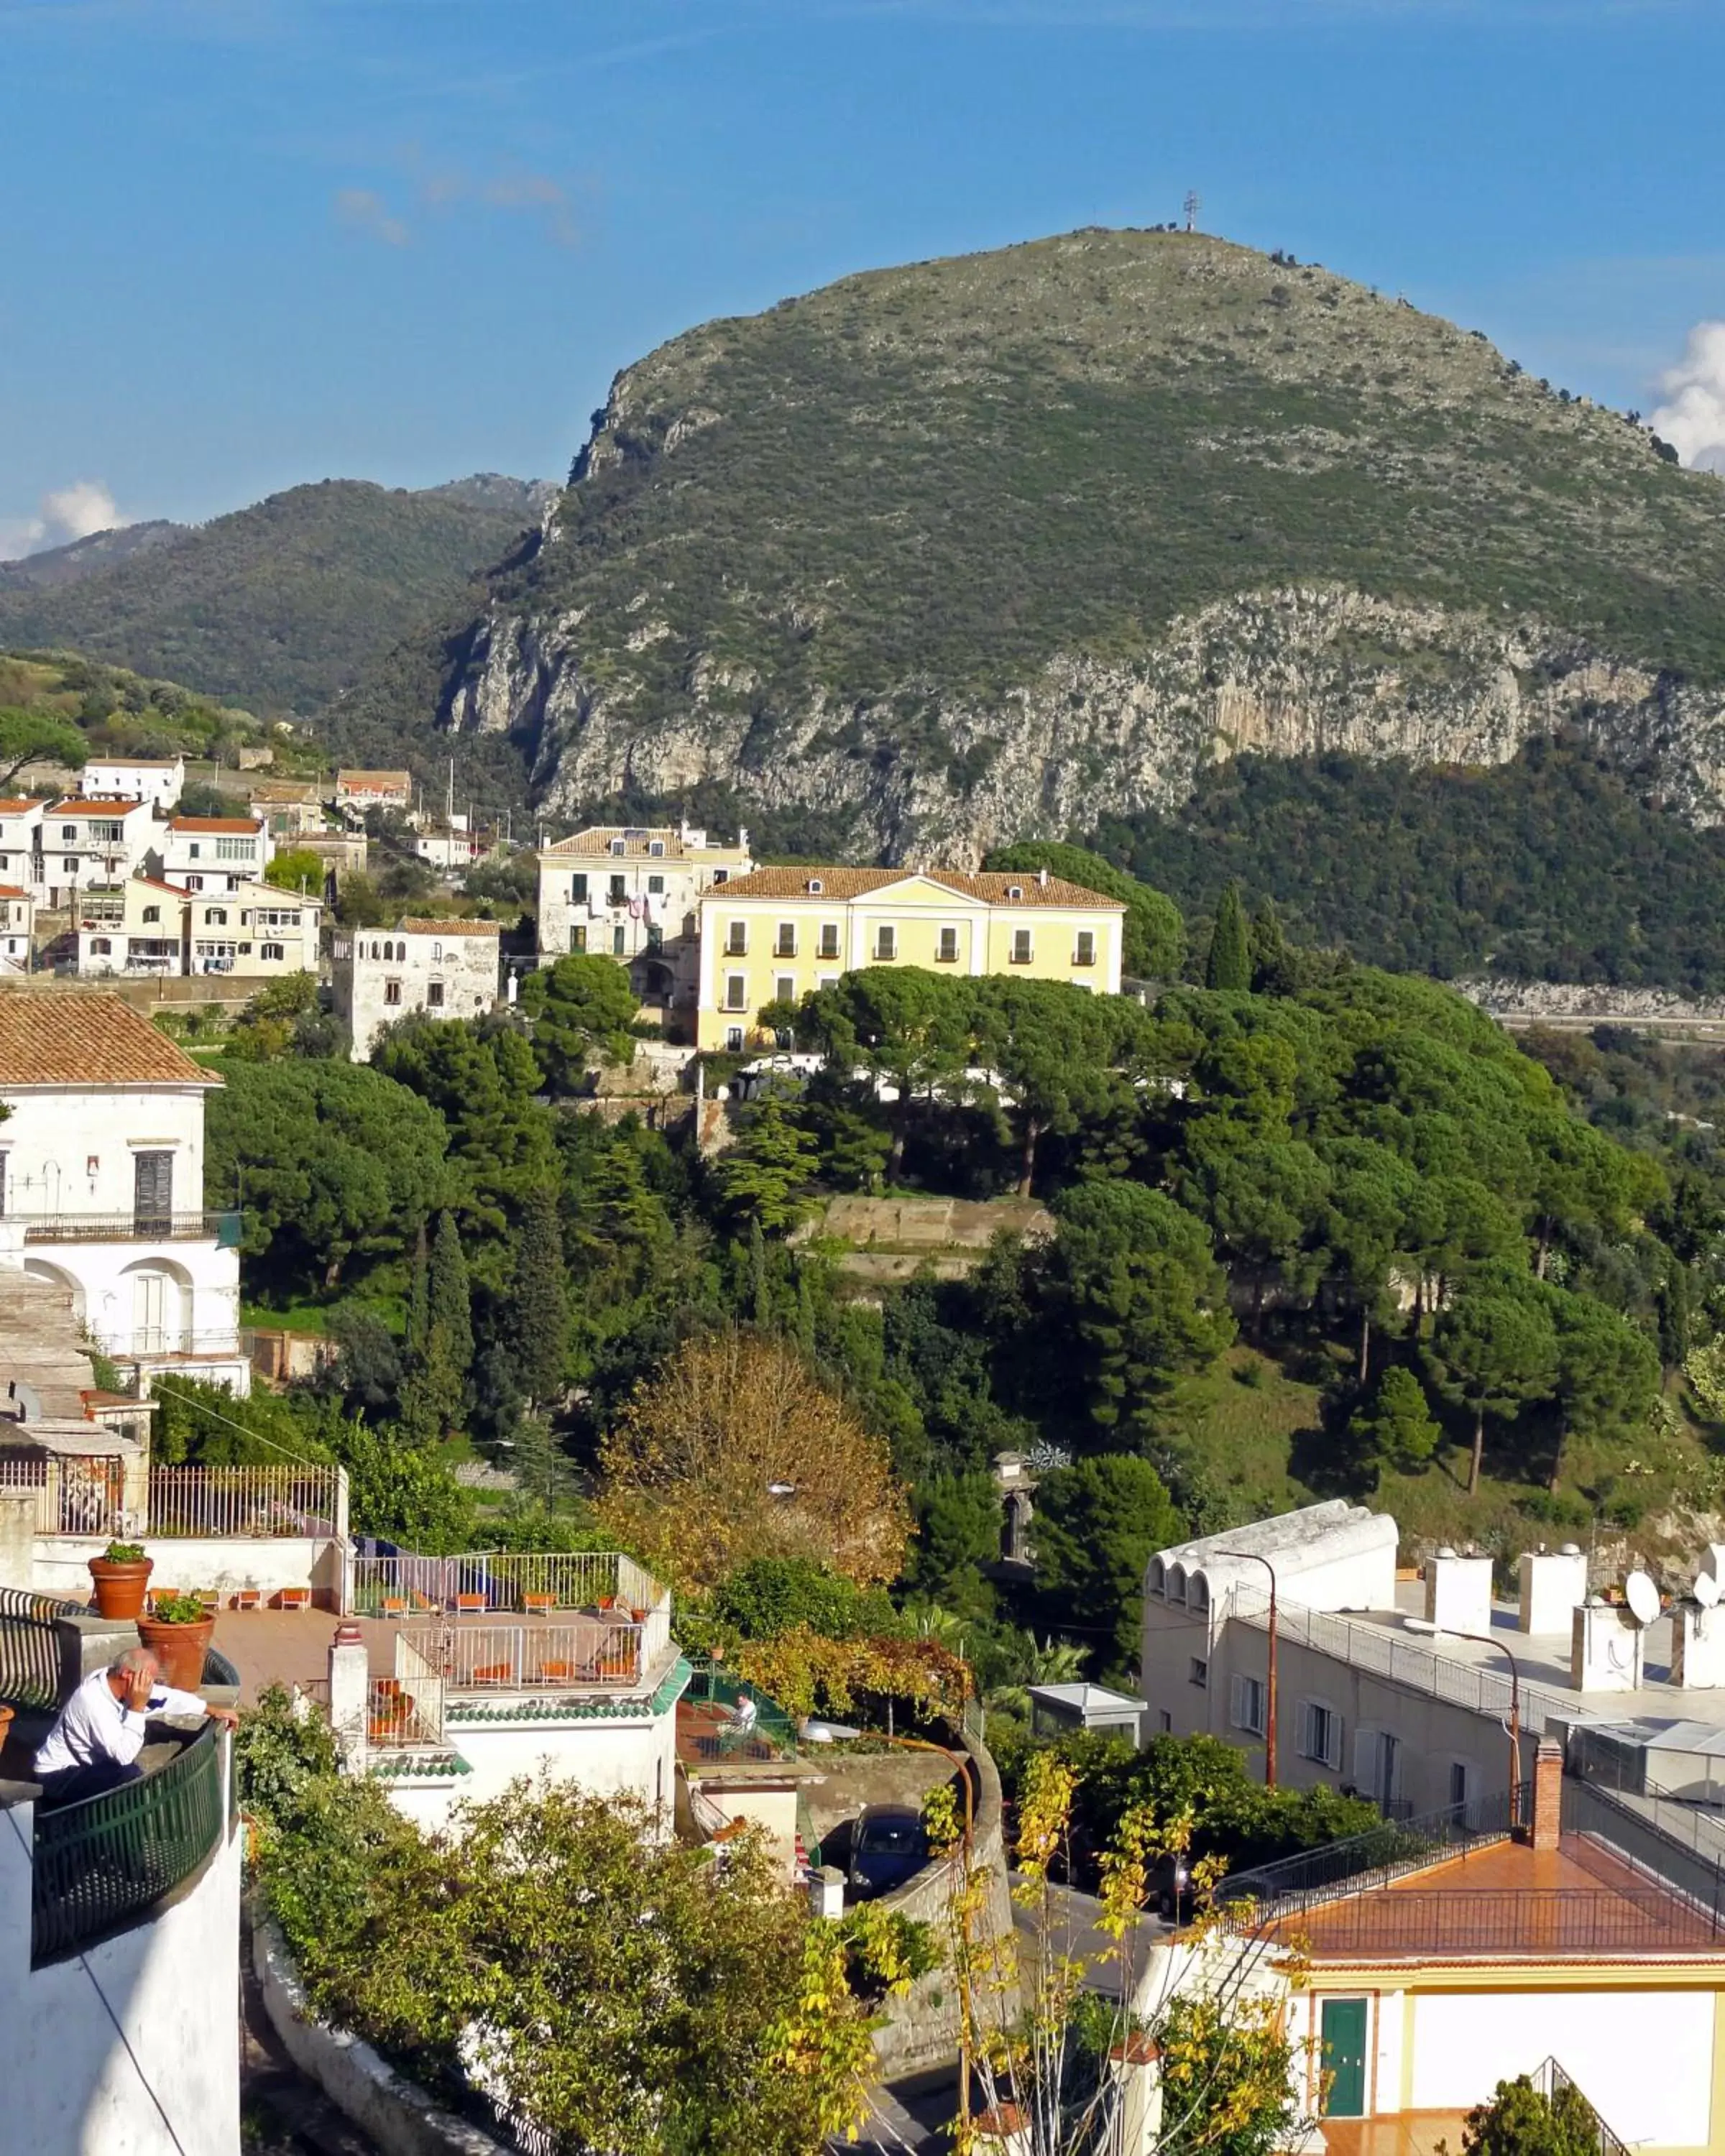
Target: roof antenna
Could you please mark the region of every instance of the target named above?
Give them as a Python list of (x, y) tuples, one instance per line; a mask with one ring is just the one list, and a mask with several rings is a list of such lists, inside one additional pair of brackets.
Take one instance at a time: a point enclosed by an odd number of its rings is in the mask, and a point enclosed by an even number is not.
[(1183, 199), (1184, 228), (1189, 234), (1195, 230), (1201, 206), (1200, 196), (1196, 190), (1188, 190)]

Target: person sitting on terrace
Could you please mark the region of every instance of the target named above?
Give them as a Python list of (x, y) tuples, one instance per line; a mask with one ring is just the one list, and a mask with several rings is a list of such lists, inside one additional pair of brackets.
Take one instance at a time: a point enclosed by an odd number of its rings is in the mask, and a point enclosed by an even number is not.
[(234, 1728), (239, 1719), (232, 1709), (207, 1704), (199, 1696), (162, 1685), (157, 1658), (141, 1647), (131, 1649), (83, 1681), (67, 1702), (35, 1755), (34, 1769), (46, 1804), (57, 1805), (81, 1800), (143, 1778), (138, 1759), (145, 1744), (146, 1721), (152, 1716), (209, 1717)]

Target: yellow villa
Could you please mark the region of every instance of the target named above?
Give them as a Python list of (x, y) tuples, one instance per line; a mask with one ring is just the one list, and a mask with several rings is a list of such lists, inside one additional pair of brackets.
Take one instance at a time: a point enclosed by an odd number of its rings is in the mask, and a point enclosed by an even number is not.
[(974, 874), (937, 870), (779, 867), (761, 869), (706, 893), (701, 900), (697, 1044), (703, 1050), (742, 1050), (760, 1034), (758, 1012), (770, 1002), (794, 1001), (852, 969), (896, 963), (974, 976), (1015, 973), (1108, 993), (1120, 990), (1124, 908), (1120, 902), (1042, 872)]

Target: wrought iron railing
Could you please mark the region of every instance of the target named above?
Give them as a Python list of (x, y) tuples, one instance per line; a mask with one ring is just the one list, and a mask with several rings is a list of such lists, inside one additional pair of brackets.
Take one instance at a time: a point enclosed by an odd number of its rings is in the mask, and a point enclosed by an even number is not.
[(33, 1531), (39, 1535), (110, 1536), (141, 1531), (141, 1523), (123, 1505), (126, 1462), (120, 1455), (60, 1455), (41, 1451), (11, 1450), (0, 1454), (0, 1493), (30, 1495), (34, 1500)]
[(465, 1601), (482, 1611), (534, 1614), (582, 1609), (602, 1612), (612, 1607), (644, 1617), (669, 1604), (667, 1590), (634, 1560), (615, 1553), (466, 1553), (442, 1558), (399, 1552), (384, 1555), (358, 1553), (352, 1559), (351, 1594), (355, 1612), (369, 1615), (455, 1611)]
[(220, 1843), (223, 1820), (223, 1743), (215, 1725), (208, 1723), (172, 1762), (142, 1779), (79, 1803), (36, 1811), (32, 1900), (32, 1966), (49, 1963), (141, 1921), (166, 1897), (198, 1870)]
[(1527, 1815), (1527, 1784), (1522, 1784), (1511, 1792), (1491, 1794), (1404, 1820), (1388, 1820), (1363, 1833), (1226, 1876), (1218, 1897), (1234, 1907), (1235, 1926), (1281, 1920), (1339, 1896), (1361, 1894), (1440, 1860), (1503, 1841)]
[[(1592, 2135), (1599, 2156), (1630, 2156), (1629, 2148), (1605, 2123), (1577, 2084), (1553, 2057), (1549, 2056), (1529, 2078), (1556, 2112), (1564, 2115), (1564, 2123), (1576, 2125)], [(1572, 2145), (1569, 2135), (1563, 2136), (1565, 2145)]]
[(25, 1491), (36, 1496), (36, 1532), (80, 1537), (305, 1539), (333, 1537), (341, 1532), (342, 1471), (337, 1466), (156, 1466), (149, 1470), (143, 1506), (136, 1508), (126, 1504), (126, 1461), (118, 1455), (67, 1455), (13, 1452), (0, 1455), (0, 1490)]
[(1565, 1834), (1585, 1836), (1645, 1876), (1658, 1881), (1707, 1917), (1716, 1930), (1725, 1927), (1725, 1866), (1714, 1856), (1677, 1838), (1625, 1798), (1615, 1795), (1568, 1774), (1562, 1784), (1561, 1824)]
[(110, 1214), (22, 1212), (9, 1209), (4, 1217), (23, 1226), (25, 1242), (48, 1243), (131, 1240), (199, 1240), (213, 1237), (221, 1248), (238, 1248), (242, 1231), (242, 1215), (237, 1211), (156, 1211), (143, 1209)]
[(644, 1651), (644, 1625), (596, 1615), (562, 1624), (501, 1625), (457, 1624), (403, 1634), (403, 1640), (444, 1682), (446, 1691), (547, 1691), (636, 1685), (648, 1667)]
[(88, 1614), (77, 1604), (11, 1588), (0, 1588), (0, 1704), (54, 1711), (60, 1702), (61, 1654), (56, 1619)]
[(1725, 1931), (1716, 1918), (1660, 1887), (1577, 1889), (1486, 1889), (1471, 1893), (1452, 1884), (1440, 1890), (1399, 1887), (1390, 1892), (1348, 1896), (1283, 1924), (1324, 1958), (1430, 1956), (1538, 1958), (1716, 1953), (1725, 1948)]

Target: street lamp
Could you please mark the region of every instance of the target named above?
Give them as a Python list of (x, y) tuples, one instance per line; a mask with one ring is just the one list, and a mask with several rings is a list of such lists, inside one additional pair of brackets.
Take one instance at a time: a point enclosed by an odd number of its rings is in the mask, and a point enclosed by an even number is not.
[(1435, 1637), (1441, 1632), (1494, 1649), (1503, 1655), (1510, 1667), (1512, 1690), (1510, 1716), (1507, 1727), (1510, 1747), (1510, 1768), (1508, 1791), (1511, 1828), (1518, 1825), (1518, 1792), (1522, 1779), (1519, 1671), (1516, 1656), (1505, 1642), (1493, 1635), (1475, 1634), (1440, 1626), (1428, 1620), (1409, 1617), (1404, 1620), (1405, 1630)]
[(1277, 1783), (1277, 1591), (1276, 1569), (1270, 1558), (1260, 1553), (1223, 1549), (1216, 1553), (1222, 1558), (1261, 1563), (1269, 1573), (1268, 1650), (1266, 1748), (1266, 1787), (1275, 1788)]

